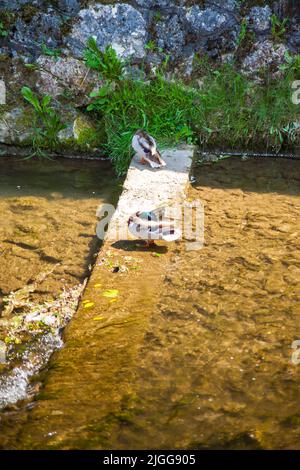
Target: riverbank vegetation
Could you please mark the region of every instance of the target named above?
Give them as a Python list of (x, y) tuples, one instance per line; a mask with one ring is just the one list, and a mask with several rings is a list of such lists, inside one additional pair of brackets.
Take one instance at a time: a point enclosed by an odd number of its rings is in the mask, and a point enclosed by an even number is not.
[[(254, 80), (237, 70), (235, 63), (225, 63), (217, 68), (204, 57), (197, 57), (194, 62), (194, 71), (188, 83), (168, 74), (168, 58), (148, 77), (145, 73), (141, 79), (133, 79), (126, 64), (119, 60), (113, 48), (109, 46), (103, 52), (98, 48), (94, 39), (90, 37), (83, 55), (87, 67), (99, 73), (99, 88), (90, 93), (90, 102), (83, 110), (95, 123), (95, 132), (99, 132), (99, 128), (103, 129), (104, 140), (100, 150), (111, 158), (119, 175), (125, 172), (132, 157), (131, 141), (132, 135), (138, 128), (143, 128), (155, 136), (161, 146), (178, 144), (182, 142), (198, 144), (205, 148), (218, 147), (229, 149), (276, 151), (296, 148), (300, 143), (299, 105), (293, 102), (293, 84), (300, 74), (300, 56), (292, 57), (287, 54), (285, 63), (275, 77), (270, 70), (262, 70), (258, 79)], [(61, 121), (56, 119), (52, 135), (50, 130), (52, 149), (57, 143), (56, 136), (60, 129)], [(47, 113), (46, 124), (51, 123), (52, 115), (49, 122)], [(50, 99), (46, 97), (46, 104), (49, 105)]]
[(32, 139), (33, 155), (44, 156), (43, 149), (55, 149), (59, 143), (57, 134), (67, 126), (62, 121), (60, 117), (51, 106), (51, 96), (46, 95), (40, 100), (33, 91), (28, 87), (24, 86), (21, 91), (24, 99), (31, 104), (34, 110), (33, 132)]

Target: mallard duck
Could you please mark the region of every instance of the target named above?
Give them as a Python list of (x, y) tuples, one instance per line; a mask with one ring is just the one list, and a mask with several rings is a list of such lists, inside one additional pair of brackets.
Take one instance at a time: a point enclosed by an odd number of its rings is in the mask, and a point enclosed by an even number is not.
[(132, 141), (132, 145), (133, 149), (137, 152), (137, 154), (140, 158), (140, 163), (144, 164), (148, 163), (152, 168), (157, 168), (161, 167), (166, 166), (165, 162), (162, 158), (160, 152), (158, 151), (155, 139), (143, 130), (138, 130), (133, 137)]
[(128, 219), (128, 228), (131, 233), (141, 239), (145, 240), (147, 246), (154, 244), (154, 240), (164, 240), (168, 242), (175, 241), (181, 237), (181, 233), (180, 229), (176, 228), (174, 219), (165, 218), (165, 208), (160, 208), (150, 211), (137, 212)]

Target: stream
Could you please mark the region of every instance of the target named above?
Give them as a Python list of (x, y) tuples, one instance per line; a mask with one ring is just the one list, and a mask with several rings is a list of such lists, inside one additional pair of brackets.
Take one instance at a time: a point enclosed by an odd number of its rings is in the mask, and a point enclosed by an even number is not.
[(99, 205), (104, 202), (116, 203), (120, 189), (120, 182), (114, 176), (111, 168), (107, 163), (86, 161), (54, 160), (45, 159), (32, 161), (12, 158), (0, 158), (0, 208), (1, 212), (0, 237), (0, 258), (1, 262), (0, 283), (0, 329), (1, 353), (5, 352), (5, 361), (0, 362), (0, 408), (16, 405), (21, 400), (35, 395), (39, 387), (38, 383), (30, 384), (30, 378), (46, 366), (51, 354), (62, 346), (61, 332), (74, 314), (86, 280), (95, 261), (95, 256), (100, 246), (100, 240), (95, 236), (96, 212)]
[[(205, 245), (200, 251), (187, 251), (184, 241), (171, 244), (156, 256), (150, 251), (120, 246), (115, 252), (121, 256), (130, 255), (140, 267), (140, 271), (109, 275), (120, 291), (121, 301), (106, 306), (99, 318), (99, 312), (75, 316), (67, 329), (66, 346), (55, 353), (41, 379), (43, 385), (36, 400), (18, 409), (9, 408), (0, 414), (0, 448), (12, 449), (299, 449), (300, 435), (300, 413), (299, 404), (300, 366), (292, 361), (293, 342), (300, 339), (300, 162), (280, 159), (229, 159), (196, 167), (188, 198), (202, 200), (205, 211)], [(64, 209), (70, 204), (80, 220), (86, 220), (89, 206), (92, 214), (99, 198), (112, 199), (112, 183), (94, 197), (90, 195), (98, 179), (90, 175), (92, 183), (85, 196), (75, 200), (65, 195)], [(27, 213), (36, 224), (38, 215), (33, 209), (19, 210), (22, 198), (17, 190), (6, 188), (0, 200), (9, 214), (17, 203), (19, 224)], [(0, 280), (1, 291), (19, 287), (26, 278), (14, 279), (13, 269), (26, 261), (12, 255)], [(81, 268), (69, 267), (65, 276), (71, 283), (75, 272), (83, 278), (87, 273), (81, 260)], [(54, 203), (56, 218), (63, 198), (50, 196), (46, 203)], [(57, 175), (54, 171), (53, 186), (48, 191), (59, 193)], [(161, 266), (162, 276), (154, 282), (155, 268)], [(94, 221), (90, 218), (90, 225), (84, 225), (84, 231), (91, 234)], [(40, 194), (28, 194), (23, 197), (40, 201)], [(56, 259), (61, 255), (43, 248), (46, 254)], [(7, 242), (9, 249), (25, 249)], [(18, 178), (11, 172), (14, 185), (20, 184)], [(70, 226), (65, 223), (61, 228), (61, 234)], [(104, 274), (102, 279), (93, 281), (107, 283)], [(93, 293), (92, 288), (87, 294), (90, 300)], [(77, 261), (71, 255), (68, 263)], [(27, 238), (25, 244), (34, 244)], [(73, 173), (80, 175), (79, 168)]]

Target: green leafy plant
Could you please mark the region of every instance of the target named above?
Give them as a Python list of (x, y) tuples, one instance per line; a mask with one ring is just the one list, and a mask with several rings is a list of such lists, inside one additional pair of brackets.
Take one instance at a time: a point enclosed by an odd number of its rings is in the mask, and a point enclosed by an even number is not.
[(271, 14), (271, 32), (273, 39), (277, 41), (281, 41), (284, 37), (286, 32), (286, 26), (288, 21), (287, 17), (281, 21), (280, 20), (275, 14)]
[(285, 63), (280, 66), (280, 69), (290, 74), (296, 79), (300, 74), (300, 54), (293, 56), (290, 55), (288, 51), (285, 54)]
[(87, 46), (84, 52), (84, 59), (87, 66), (92, 69), (99, 71), (102, 78), (108, 80), (113, 81), (117, 81), (121, 79), (123, 74), (123, 69), (124, 65), (122, 61), (118, 58), (116, 51), (110, 45), (106, 47), (104, 51), (102, 51), (98, 48), (96, 40), (94, 37), (90, 37), (87, 42)]
[(39, 70), (39, 65), (34, 63), (27, 63), (29, 64), (24, 64), (25, 67), (29, 70), (30, 70), (34, 71)]
[(87, 107), (87, 111), (109, 111), (108, 109), (110, 101), (110, 96), (114, 89), (114, 87), (112, 87), (109, 83), (107, 84), (106, 84), (98, 90), (91, 92), (90, 95), (91, 98), (95, 98), (93, 102), (89, 105)]
[(195, 101), (196, 95), (194, 90), (185, 88), (179, 83), (166, 81), (162, 75), (158, 74), (155, 80), (146, 83), (141, 81), (123, 80), (120, 86), (116, 87), (105, 86), (91, 96), (93, 100), (87, 109), (94, 112), (104, 121), (107, 138), (106, 149), (114, 163), (118, 174), (124, 173), (132, 156), (131, 141), (133, 133), (139, 128), (143, 127), (158, 138), (161, 144), (184, 142), (192, 142), (195, 135), (190, 124), (195, 108)]
[(147, 50), (154, 53), (155, 52), (163, 53), (163, 50), (160, 46), (159, 48), (155, 42), (156, 41), (151, 40), (147, 42), (145, 46), (144, 45), (145, 50)]
[[(106, 141), (102, 147), (113, 162), (118, 174), (125, 174), (133, 154), (131, 144), (132, 136), (137, 129), (143, 128), (156, 138), (160, 148), (169, 145), (175, 145), (180, 142), (200, 144), (207, 147), (216, 146), (241, 149), (260, 148), (278, 151), (288, 145), (298, 145), (300, 141), (300, 132), (298, 124), (299, 109), (291, 100), (291, 83), (299, 75), (300, 65), (299, 56), (291, 57), (287, 54), (280, 79), (271, 78), (267, 70), (261, 74), (262, 85), (256, 83), (236, 69), (234, 63), (226, 64), (216, 67), (204, 56), (196, 56), (194, 62), (194, 72), (197, 76), (196, 81), (188, 86), (183, 82), (167, 73), (168, 58), (158, 69), (155, 77), (148, 81), (133, 80), (125, 76), (120, 80), (111, 80), (109, 74), (101, 87), (90, 95), (91, 101), (86, 108), (104, 132)], [(201, 76), (201, 87), (197, 81)]]
[(52, 49), (48, 47), (45, 43), (42, 43), (41, 48), (44, 55), (46, 55), (56, 58), (54, 59), (58, 59), (60, 57), (61, 53), (61, 49)]
[(50, 95), (45, 95), (40, 100), (33, 91), (28, 86), (24, 86), (21, 91), (24, 99), (31, 104), (34, 110), (33, 133), (32, 140), (32, 144), (34, 151), (33, 155), (45, 156), (43, 150), (48, 148), (52, 150), (55, 149), (58, 144), (58, 133), (66, 127), (62, 122), (60, 117), (50, 105), (52, 99)]
[(158, 11), (158, 12), (155, 13), (153, 17), (153, 21), (157, 23), (157, 22), (162, 21), (162, 13)]
[(151, 40), (147, 42), (144, 47), (145, 47), (145, 49), (150, 51), (153, 52), (155, 51), (156, 47), (156, 43), (152, 40)]
[(244, 17), (241, 24), (241, 28), (237, 39), (237, 45), (238, 47), (242, 44), (245, 39), (247, 35), (248, 25), (246, 17), (245, 19)]
[(6, 30), (4, 25), (2, 21), (0, 21), (0, 37), (7, 37), (8, 35), (8, 31)]

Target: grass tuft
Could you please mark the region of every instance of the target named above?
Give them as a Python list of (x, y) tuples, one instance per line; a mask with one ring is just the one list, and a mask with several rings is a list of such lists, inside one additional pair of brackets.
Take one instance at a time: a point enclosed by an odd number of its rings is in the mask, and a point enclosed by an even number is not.
[(103, 148), (112, 160), (119, 175), (125, 173), (133, 154), (131, 147), (132, 136), (137, 129), (143, 128), (156, 138), (160, 146), (175, 145), (181, 142), (202, 144), (207, 147), (219, 146), (223, 148), (258, 149), (278, 151), (289, 145), (300, 144), (299, 118), (299, 107), (292, 102), (292, 83), (300, 74), (300, 55), (293, 58), (287, 55), (286, 62), (282, 67), (280, 79), (274, 80), (266, 73), (262, 74), (263, 79), (261, 84), (257, 84), (236, 70), (234, 64), (225, 64), (215, 70), (205, 62), (201, 85), (186, 86), (182, 81), (164, 77), (164, 71), (157, 72), (156, 77), (146, 82), (124, 78), (122, 74), (114, 81), (108, 79), (100, 90), (91, 94), (92, 100), (87, 109), (94, 114), (94, 118), (104, 123), (107, 141)]
[[(166, 75), (167, 59), (153, 78), (146, 81), (134, 80), (124, 74), (124, 64), (111, 46), (107, 46), (103, 52), (99, 49), (94, 38), (89, 38), (84, 55), (86, 64), (91, 68), (98, 70), (101, 86), (98, 90), (91, 93), (87, 110), (95, 121), (95, 134), (85, 136), (87, 143), (96, 145), (96, 142), (105, 142), (100, 147), (112, 159), (118, 175), (125, 174), (133, 154), (130, 141), (137, 129), (143, 128), (157, 139), (160, 148), (167, 146), (174, 146), (180, 143), (194, 143), (206, 148), (220, 147), (226, 149), (280, 151), (300, 144), (299, 106), (292, 101), (296, 80), (300, 78), (300, 55), (293, 57), (287, 54), (278, 79), (271, 78), (267, 71), (260, 71), (260, 83), (255, 82), (237, 70), (235, 64), (222, 64), (219, 68), (213, 67), (207, 59), (201, 58), (195, 63), (198, 80), (188, 86), (177, 78)], [(37, 151), (44, 147), (54, 148), (58, 144), (57, 133), (64, 127), (59, 117), (50, 105), (51, 97), (46, 95), (40, 100), (27, 86), (22, 91), (24, 98), (33, 106), (35, 113), (33, 144)]]

